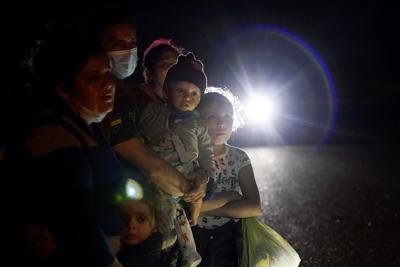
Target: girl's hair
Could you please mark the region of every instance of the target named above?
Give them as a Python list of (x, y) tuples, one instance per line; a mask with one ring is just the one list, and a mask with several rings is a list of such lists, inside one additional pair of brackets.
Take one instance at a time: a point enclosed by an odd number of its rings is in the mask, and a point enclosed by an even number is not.
[(142, 63), (143, 71), (143, 75), (145, 79), (145, 82), (148, 83), (150, 78), (149, 75), (150, 73), (154, 68), (155, 63), (157, 62), (162, 54), (167, 51), (174, 51), (179, 55), (183, 54), (186, 52), (184, 48), (178, 46), (170, 39), (162, 38), (160, 38), (155, 40), (145, 49), (143, 59), (143, 65)]
[(228, 88), (224, 87), (207, 87), (203, 96), (200, 102), (198, 109), (200, 113), (204, 112), (209, 104), (213, 102), (218, 101), (228, 103), (232, 107), (233, 113), (233, 123), (232, 130), (235, 131), (244, 125), (243, 108), (237, 96), (234, 95)]
[(158, 213), (159, 213), (158, 208), (158, 195), (156, 190), (153, 185), (148, 182), (141, 179), (138, 181), (140, 185), (143, 192), (143, 197), (139, 199), (132, 199), (128, 197), (124, 198), (122, 203), (141, 203), (146, 205), (149, 209), (152, 217), (151, 220), (154, 221), (156, 227), (158, 227), (159, 222)]

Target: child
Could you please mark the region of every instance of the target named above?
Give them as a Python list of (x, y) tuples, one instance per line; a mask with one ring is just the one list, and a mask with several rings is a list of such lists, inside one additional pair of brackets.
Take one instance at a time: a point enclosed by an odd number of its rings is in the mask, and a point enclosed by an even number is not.
[(144, 193), (143, 199), (134, 199), (126, 198), (121, 204), (122, 217), (125, 223), (121, 236), (121, 249), (118, 253), (117, 256), (122, 265), (127, 267), (132, 266), (144, 266), (148, 267), (169, 266), (176, 266), (178, 257), (171, 249), (163, 249), (162, 244), (162, 236), (158, 229), (158, 222), (162, 219), (158, 217), (159, 212), (157, 209), (157, 196), (156, 192), (150, 191), (150, 187), (144, 183), (141, 183)]
[(170, 67), (175, 64), (179, 55), (183, 54), (184, 49), (176, 45), (171, 39), (160, 38), (153, 41), (145, 50), (143, 56), (143, 61), (142, 65), (143, 69), (143, 76), (145, 80), (145, 83), (138, 85), (137, 89), (142, 91), (153, 101), (162, 101), (164, 98), (164, 87), (163, 87), (166, 75)]
[[(208, 88), (209, 92), (204, 95), (198, 109), (208, 128), (212, 141), (216, 163), (216, 176), (213, 199), (205, 201), (202, 207), (202, 215), (199, 219), (199, 227), (193, 230), (198, 250), (202, 257), (201, 266), (214, 267), (227, 267), (238, 266), (241, 255), (241, 248), (255, 247), (261, 250), (252, 250), (250, 256), (256, 256), (249, 260), (249, 254), (243, 254), (244, 260), (240, 266), (254, 266), (252, 260), (260, 263), (259, 258), (266, 259), (260, 266), (274, 266), (283, 256), (289, 256), (285, 262), (290, 264), (277, 266), (297, 266), (299, 261), (297, 255), (287, 242), (271, 229), (265, 231), (265, 226), (253, 217), (261, 215), (260, 197), (250, 160), (246, 153), (239, 148), (228, 145), (227, 142), (230, 138), (233, 130), (239, 126), (238, 113), (239, 102), (229, 91), (216, 88)], [(249, 237), (245, 235), (252, 231), (258, 237), (249, 246)], [(243, 226), (249, 225), (248, 221), (251, 217), (252, 226), (257, 227), (257, 232)], [(244, 219), (242, 227), (239, 219)]]
[[(201, 62), (195, 59), (194, 54), (190, 53), (185, 56), (179, 56), (177, 63), (168, 70), (164, 83), (164, 87), (167, 103), (159, 102), (149, 104), (143, 112), (139, 123), (139, 127), (146, 140), (155, 152), (175, 167), (187, 177), (191, 172), (197, 168), (203, 169), (208, 177), (214, 178), (214, 166), (211, 140), (204, 125), (200, 124), (199, 115), (194, 111), (200, 102), (201, 96), (205, 89), (207, 80), (203, 70), (203, 66)], [(170, 218), (167, 228), (164, 232), (168, 237), (168, 232), (175, 228), (182, 251), (183, 266), (197, 266), (201, 259), (197, 252), (190, 227), (187, 221), (185, 213), (175, 199), (168, 195), (164, 194), (165, 200), (164, 214)], [(196, 225), (202, 202), (202, 200), (190, 204), (192, 225)]]
[[(199, 111), (207, 125), (212, 141), (216, 163), (216, 176), (213, 199), (209, 201), (204, 202), (202, 209), (204, 216), (200, 216), (199, 221), (199, 227), (193, 230), (198, 250), (203, 259), (201, 265), (211, 267), (238, 266), (237, 240), (240, 235), (240, 223), (238, 218), (257, 216), (261, 214), (260, 198), (250, 161), (246, 153), (238, 148), (228, 145), (227, 142), (231, 136), (233, 128), (234, 118), (234, 107), (229, 99), (220, 93), (211, 92), (205, 94), (199, 107)], [(222, 93), (227, 94), (229, 92), (220, 90)]]

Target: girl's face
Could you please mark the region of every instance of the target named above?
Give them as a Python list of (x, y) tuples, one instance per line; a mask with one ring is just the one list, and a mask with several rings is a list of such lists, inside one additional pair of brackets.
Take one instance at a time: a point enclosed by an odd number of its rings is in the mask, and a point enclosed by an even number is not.
[(168, 98), (171, 105), (177, 109), (181, 111), (193, 111), (197, 107), (200, 102), (201, 94), (200, 88), (192, 83), (184, 81), (178, 81), (180, 82), (175, 82), (171, 84), (167, 90), (169, 90)]
[(68, 94), (70, 99), (91, 110), (101, 113), (107, 113), (111, 111), (113, 107), (115, 91), (115, 83), (110, 73), (108, 57), (102, 54), (98, 54), (90, 57), (73, 80), (73, 91)]
[(211, 100), (206, 106), (202, 112), (202, 115), (206, 122), (208, 127), (208, 131), (212, 140), (213, 145), (221, 145), (226, 143), (230, 138), (232, 133), (233, 119), (233, 110), (232, 106), (228, 101), (218, 100)]
[(176, 51), (172, 49), (168, 49), (161, 53), (161, 54), (157, 59), (153, 66), (151, 66), (150, 73), (151, 80), (152, 84), (153, 84), (162, 88), (165, 80), (166, 75), (168, 70), (172, 65), (176, 63), (178, 55)]
[(124, 218), (126, 222), (126, 226), (123, 230), (121, 238), (124, 244), (133, 246), (138, 244), (147, 239), (155, 230), (155, 221), (153, 216), (148, 205), (142, 202), (136, 201), (130, 201), (124, 204), (123, 207)]

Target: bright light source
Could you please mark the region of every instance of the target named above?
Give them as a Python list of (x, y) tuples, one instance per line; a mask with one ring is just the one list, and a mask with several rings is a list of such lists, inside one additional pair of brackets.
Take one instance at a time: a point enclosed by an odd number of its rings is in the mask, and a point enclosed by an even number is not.
[(265, 95), (253, 95), (249, 100), (246, 105), (245, 111), (247, 120), (253, 123), (266, 124), (272, 125), (275, 120), (279, 114), (280, 110), (280, 107), (276, 97)]
[(135, 197), (136, 193), (136, 189), (131, 187), (128, 187), (127, 189), (127, 193), (128, 197), (133, 198)]
[(143, 197), (143, 190), (140, 184), (134, 180), (132, 179), (128, 179), (126, 186), (126, 193), (128, 198), (135, 199), (142, 199)]

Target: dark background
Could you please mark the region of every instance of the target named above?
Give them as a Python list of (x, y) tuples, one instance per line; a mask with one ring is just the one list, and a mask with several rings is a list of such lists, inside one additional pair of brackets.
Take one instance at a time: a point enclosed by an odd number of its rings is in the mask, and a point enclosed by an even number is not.
[[(171, 37), (176, 43), (193, 51), (204, 62), (210, 85), (228, 86), (239, 95), (243, 89), (234, 73), (239, 67), (229, 41), (232, 36), (257, 25), (274, 25), (297, 35), (318, 53), (331, 72), (336, 90), (336, 117), (333, 130), (323, 142), (319, 137), (317, 142), (365, 144), (399, 143), (400, 125), (397, 103), (400, 99), (400, 79), (398, 74), (399, 44), (397, 15), (395, 5), (384, 1), (344, 1), (323, 3), (287, 1), (243, 1), (239, 2), (223, 1), (161, 1), (84, 1), (79, 3), (72, 1), (51, 1), (53, 2), (23, 3), (12, 3), (10, 18), (5, 26), (17, 27), (16, 32), (25, 35), (40, 32), (45, 24), (64, 24), (82, 30), (86, 16), (101, 6), (118, 5), (128, 8), (136, 15), (138, 24), (139, 56), (143, 50), (154, 39), (160, 37)], [(319, 130), (297, 128), (301, 134), (295, 135), (296, 127), (284, 138), (287, 144), (309, 144), (315, 141), (314, 132)], [(254, 136), (257, 142), (247, 139), (249, 129), (244, 129), (237, 134), (237, 142), (249, 145), (268, 144), (269, 140), (260, 136)], [(257, 50), (257, 40), (235, 38), (235, 47), (253, 43), (253, 48)], [(140, 78), (140, 69), (135, 74)], [(260, 45), (259, 49), (266, 49)]]

